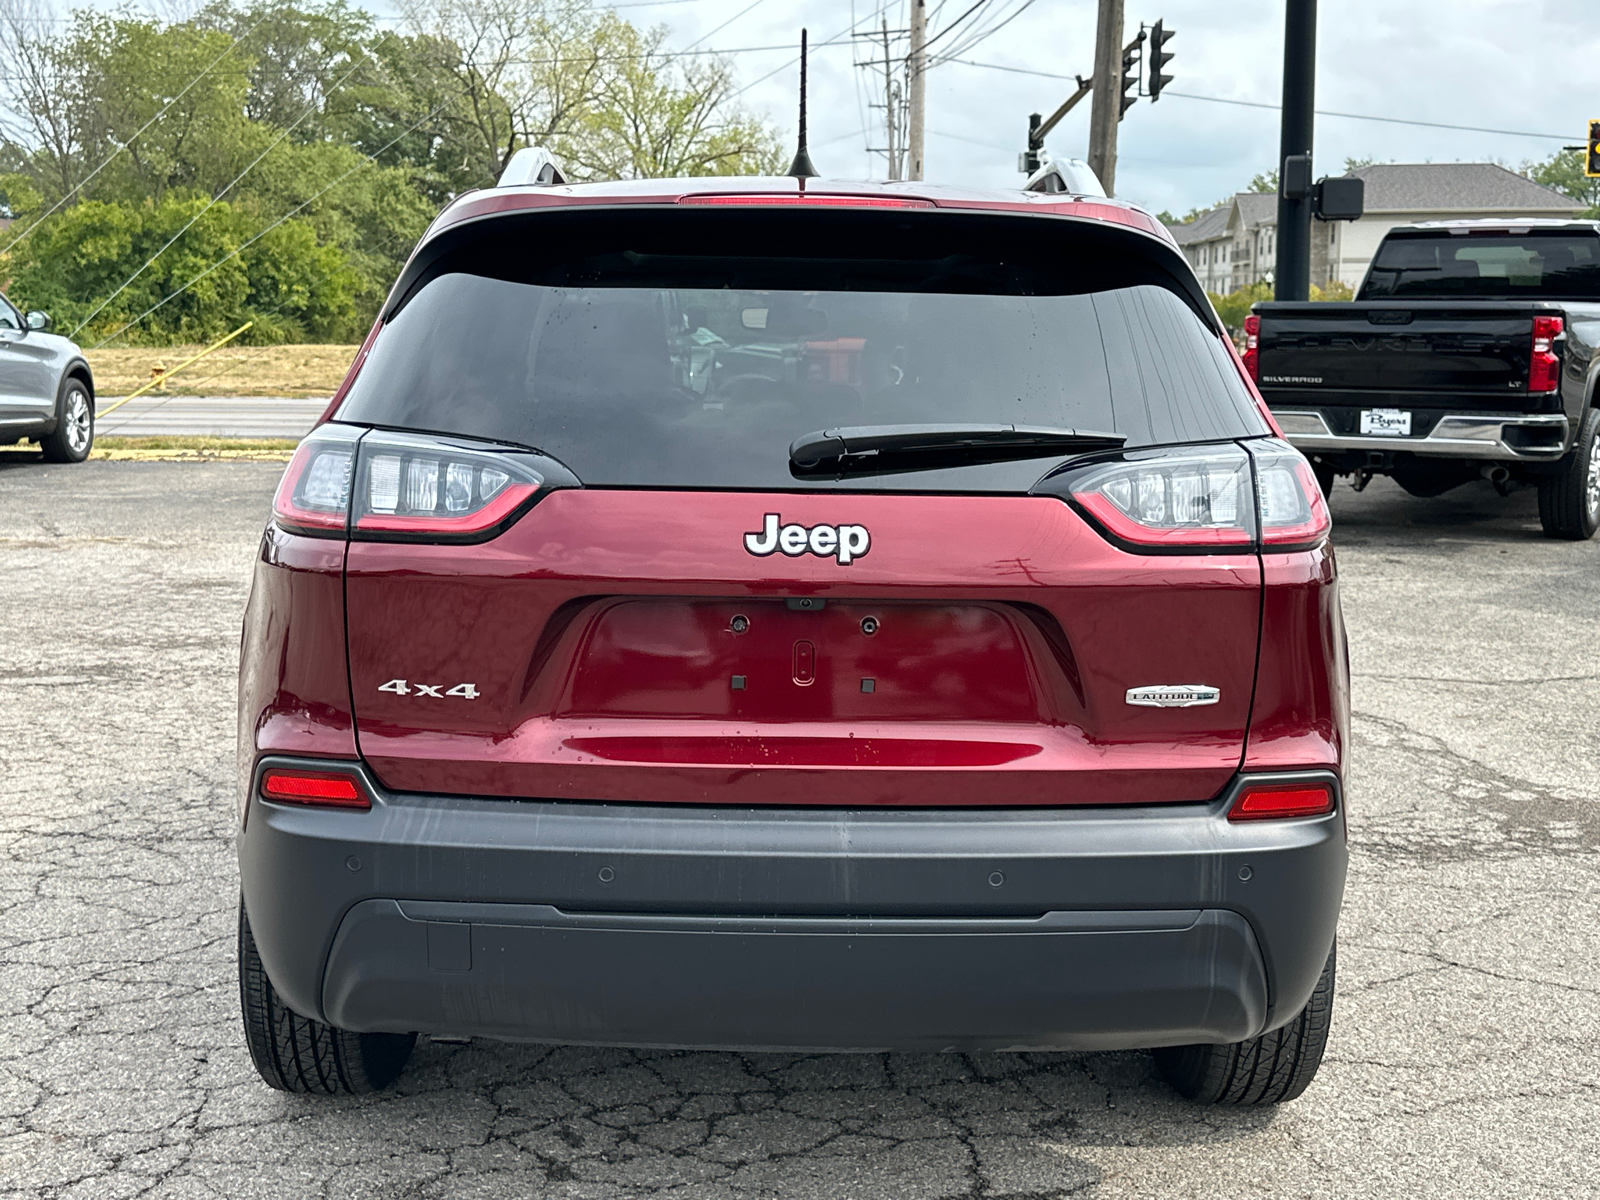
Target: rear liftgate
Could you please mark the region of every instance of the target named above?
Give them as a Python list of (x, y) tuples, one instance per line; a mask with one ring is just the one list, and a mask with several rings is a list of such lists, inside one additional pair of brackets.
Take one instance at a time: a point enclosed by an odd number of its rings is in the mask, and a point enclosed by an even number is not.
[(324, 476), (353, 482), (347, 584), (351, 678), (360, 748), (383, 785), (400, 791), (591, 801), (803, 806), (1064, 806), (1204, 801), (1216, 796), (1241, 764), (1260, 625), (1260, 542), (1316, 540), (1327, 515), (1297, 456), (1266, 450), (1252, 459), (1234, 444), (1179, 453), (1130, 452), (1052, 477), (1028, 496), (646, 492), (579, 488), (551, 461), (461, 441), (369, 433), (352, 464), (349, 441), (330, 440), (326, 466), (314, 444), (279, 502), (293, 511)]

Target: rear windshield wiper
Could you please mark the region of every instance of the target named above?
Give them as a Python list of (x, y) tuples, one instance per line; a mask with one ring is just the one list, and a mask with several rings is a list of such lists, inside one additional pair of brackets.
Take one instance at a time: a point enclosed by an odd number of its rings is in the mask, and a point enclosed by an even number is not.
[(866, 473), (886, 473), (926, 470), (1122, 448), (1126, 436), (1114, 433), (1004, 424), (969, 424), (953, 423), (846, 427), (816, 431), (794, 439), (789, 449), (791, 473), (798, 478)]

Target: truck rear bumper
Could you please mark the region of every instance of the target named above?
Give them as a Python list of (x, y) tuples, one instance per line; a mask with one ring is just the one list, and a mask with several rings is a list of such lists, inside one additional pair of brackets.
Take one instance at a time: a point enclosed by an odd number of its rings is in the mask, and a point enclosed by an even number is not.
[(311, 810), (253, 800), (239, 848), (245, 902), (267, 974), (292, 1009), (348, 1029), (593, 1044), (744, 1049), (1100, 1049), (1243, 1040), (1290, 1020), (1308, 999), (1332, 943), (1347, 864), (1342, 813), (1296, 821), (1228, 823), (1232, 787), (1214, 803), (1136, 809), (936, 811), (765, 810), (470, 800), (385, 793), (372, 781), (372, 812)]
[(1569, 423), (1565, 414), (1470, 414), (1442, 416), (1427, 436), (1364, 436), (1333, 433), (1321, 411), (1273, 408), (1273, 414), (1288, 440), (1303, 452), (1354, 451), (1407, 451), (1418, 455), (1458, 459), (1550, 461), (1566, 453), (1569, 437)]

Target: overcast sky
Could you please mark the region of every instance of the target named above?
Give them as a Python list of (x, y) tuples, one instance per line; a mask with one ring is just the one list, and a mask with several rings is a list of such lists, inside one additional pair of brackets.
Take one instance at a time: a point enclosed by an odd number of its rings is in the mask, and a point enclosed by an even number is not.
[[(1318, 173), (1340, 173), (1347, 157), (1403, 162), (1496, 160), (1514, 168), (1584, 139), (1587, 119), (1600, 117), (1594, 80), (1600, 56), (1600, 0), (1321, 0), (1316, 98), (1318, 110), (1517, 131), (1512, 134), (1463, 131), (1318, 115), (1315, 159)], [(1181, 214), (1225, 197), (1274, 164), (1278, 141), (1278, 112), (1216, 100), (1276, 105), (1281, 98), (1283, 0), (1126, 0), (1126, 39), (1158, 18), (1173, 30), (1170, 90), (1157, 105), (1140, 99), (1121, 122), (1117, 192), (1136, 203)], [(928, 0), (935, 53), (960, 52), (929, 72), (926, 165), (931, 180), (982, 187), (1014, 187), (1030, 111), (1049, 113), (1073, 90), (1072, 75), (1092, 73), (1096, 0)], [(825, 177), (883, 178), (885, 159), (866, 150), (883, 144), (881, 111), (865, 107), (881, 95), (882, 75), (852, 65), (870, 53), (848, 31), (907, 26), (906, 0), (615, 0), (618, 13), (639, 25), (665, 24), (670, 48), (727, 51), (744, 89), (740, 101), (774, 122), (792, 146), (797, 78), (793, 47), (804, 24), (811, 34), (811, 150)], [(1059, 157), (1086, 156), (1088, 98), (1053, 131), (1048, 148)], [(350, 0), (391, 21), (397, 0)], [(963, 49), (975, 26), (1011, 17), (979, 43)], [(179, 10), (199, 0), (143, 0), (145, 7)], [(113, 8), (120, 0), (86, 0), (92, 7)], [(1019, 72), (1063, 74), (1060, 80)]]
[[(1588, 118), (1600, 118), (1594, 71), (1600, 59), (1600, 3), (1529, 0), (1322, 0), (1315, 101), (1322, 110), (1556, 135), (1539, 137), (1445, 130), (1319, 115), (1315, 156), (1318, 173), (1340, 173), (1347, 156), (1404, 162), (1497, 160), (1513, 167), (1583, 140)], [(1283, 0), (1126, 0), (1127, 37), (1160, 18), (1173, 30), (1170, 92), (1155, 105), (1139, 100), (1121, 123), (1117, 192), (1136, 203), (1181, 214), (1235, 192), (1275, 162), (1278, 140), (1278, 112), (1195, 99), (1173, 93), (1277, 104), (1281, 97)], [(855, 27), (906, 27), (906, 0), (864, 0), (671, 0), (654, 4), (618, 0), (617, 11), (637, 24), (666, 24), (674, 47), (756, 47), (796, 42), (800, 25), (808, 25), (812, 42), (810, 127), (813, 158), (822, 174), (850, 178), (883, 177), (884, 159), (865, 150), (882, 144), (881, 114), (862, 108), (868, 88), (875, 100), (883, 80), (851, 65), (866, 52), (847, 43), (817, 44)], [(1051, 112), (1073, 89), (1073, 83), (947, 61), (929, 73), (926, 165), (931, 180), (981, 186), (1015, 186), (1030, 111)], [(1034, 71), (1090, 75), (1097, 4), (1090, 0), (988, 0), (989, 10), (1023, 12), (959, 58)], [(788, 50), (752, 50), (731, 54), (751, 109), (767, 114), (792, 139), (797, 71)], [(1087, 97), (1048, 139), (1050, 152), (1066, 158), (1087, 154)], [(929, 0), (933, 33), (971, 7), (973, 0)], [(935, 51), (962, 41), (958, 28), (934, 45)]]

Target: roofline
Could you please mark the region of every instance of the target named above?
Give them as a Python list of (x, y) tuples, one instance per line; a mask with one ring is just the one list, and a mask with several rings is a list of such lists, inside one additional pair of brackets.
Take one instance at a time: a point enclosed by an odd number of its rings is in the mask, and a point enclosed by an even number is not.
[[(379, 310), (378, 321), (387, 321), (401, 300), (421, 260), (436, 241), (460, 227), (543, 211), (654, 209), (660, 211), (697, 207), (681, 203), (687, 197), (730, 195), (767, 196), (800, 193), (815, 196), (900, 197), (924, 202), (894, 210), (898, 216), (932, 212), (986, 216), (1016, 216), (1063, 220), (1080, 225), (1095, 225), (1150, 240), (1182, 264), (1201, 306), (1197, 309), (1219, 335), (1226, 333), (1175, 239), (1153, 215), (1124, 201), (1064, 194), (1016, 192), (1014, 200), (1007, 193), (947, 196), (873, 184), (816, 185), (794, 189), (791, 178), (742, 177), (747, 183), (756, 179), (778, 185), (767, 189), (695, 187), (655, 194), (632, 194), (595, 190), (576, 194), (574, 185), (481, 189), (460, 195), (439, 214), (417, 242)], [(721, 181), (683, 180), (694, 185)], [(748, 207), (763, 207), (758, 200)]]

